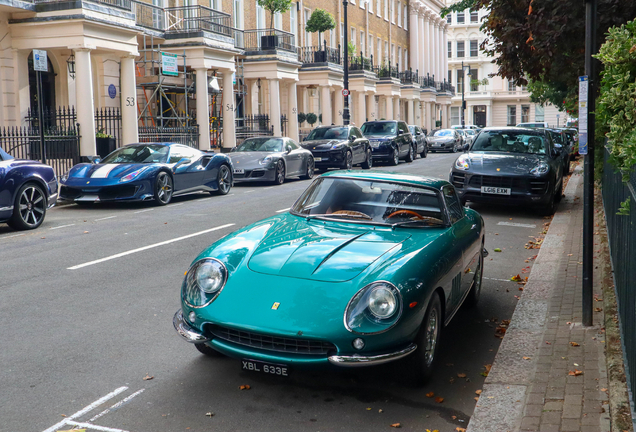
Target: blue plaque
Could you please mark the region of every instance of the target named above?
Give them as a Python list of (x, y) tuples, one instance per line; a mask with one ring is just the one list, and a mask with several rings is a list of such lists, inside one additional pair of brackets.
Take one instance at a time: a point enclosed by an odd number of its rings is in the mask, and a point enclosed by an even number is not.
[(116, 97), (116, 92), (117, 94), (116, 88), (114, 84), (110, 84), (108, 88), (108, 93), (110, 98), (113, 99)]

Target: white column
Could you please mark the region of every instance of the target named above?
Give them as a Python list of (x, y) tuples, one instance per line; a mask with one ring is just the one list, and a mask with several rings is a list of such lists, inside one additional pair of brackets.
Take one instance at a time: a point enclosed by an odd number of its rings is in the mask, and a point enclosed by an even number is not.
[(410, 48), (409, 52), (410, 64), (413, 72), (419, 69), (419, 55), (418, 51), (421, 43), (418, 36), (419, 35), (418, 12), (419, 8), (416, 3), (410, 3), (409, 11), (410, 13), (409, 19), (410, 21), (409, 25), (410, 41)]
[(408, 122), (409, 125), (413, 125), (416, 124), (415, 119), (415, 105), (414, 100), (410, 99), (412, 100), (408, 100), (408, 106), (407, 110), (408, 110), (407, 116)]
[(393, 111), (393, 105), (394, 107), (393, 100), (394, 99), (392, 96), (388, 96), (384, 99), (386, 99), (386, 120), (395, 120), (394, 114)]
[(331, 99), (330, 86), (326, 85), (327, 86), (320, 86), (321, 93), (320, 98), (321, 96), (321, 103), (322, 125), (330, 125), (334, 122), (332, 120)]
[[(223, 123), (223, 146), (222, 151), (225, 152), (236, 146), (235, 119), (234, 107), (235, 101), (233, 87), (233, 81), (232, 77), (234, 70), (224, 70), (223, 73)], [(227, 109), (228, 105), (231, 109)]]
[(423, 128), (428, 130), (426, 119), (426, 103), (421, 101), (420, 102), (420, 119), (418, 124)]
[(444, 51), (443, 47), (444, 39), (444, 33), (443, 24), (440, 24), (439, 30), (439, 42), (438, 46), (439, 52), (439, 65), (440, 77), (439, 81), (442, 82), (447, 75), (447, 73), (444, 68), (445, 63), (444, 58)]
[(431, 75), (435, 74), (434, 69), (434, 26), (432, 17), (429, 15), (427, 22), (428, 29), (427, 50), (427, 72)]
[(393, 104), (393, 119), (397, 120), (401, 120), (400, 111), (400, 96), (396, 96), (392, 98)]
[(77, 121), (80, 125), (80, 131), (81, 135), (80, 142), (80, 156), (91, 156), (96, 155), (95, 126), (94, 119), (94, 114), (93, 83), (91, 67), (90, 49), (86, 48), (74, 49), (75, 57), (76, 79), (76, 95)]
[(297, 104), (297, 85), (295, 81), (290, 81), (288, 89), (288, 125), (287, 136), (297, 141), (299, 140), (299, 127), (297, 113), (298, 115)]
[(250, 91), (251, 111), (251, 115), (257, 115), (259, 114), (259, 110), (258, 101), (259, 95), (258, 80), (253, 80), (250, 84)]
[(367, 109), (366, 108), (366, 96), (364, 92), (360, 91), (357, 94), (357, 109), (355, 113), (356, 114), (355, 119), (355, 124), (359, 129), (365, 121)]
[[(208, 81), (207, 68), (195, 68), (196, 78), (196, 108), (197, 114), (196, 118), (199, 129), (199, 143), (198, 148), (202, 150), (208, 150), (210, 147), (210, 128), (209, 123), (208, 92)], [(228, 103), (224, 97), (224, 106)], [(225, 117), (227, 111), (224, 109), (224, 115)], [(224, 117), (224, 129), (226, 124)]]
[(273, 127), (273, 131), (274, 135), (280, 137), (282, 133), (280, 121), (281, 114), (280, 107), (280, 96), (279, 79), (270, 79), (268, 80), (270, 95), (270, 123)]
[(439, 30), (438, 25), (436, 20), (435, 20), (432, 27), (433, 29), (433, 45), (432, 49), (433, 59), (433, 69), (435, 76), (435, 81), (439, 81), (439, 45), (440, 41), (439, 36)]
[(447, 77), (449, 68), (448, 61), (448, 25), (447, 23), (444, 27), (443, 34), (443, 45), (444, 73)]
[(428, 40), (427, 28), (425, 32), (425, 17), (424, 19), (425, 13), (421, 8), (418, 17), (418, 32), (419, 38), (417, 47), (418, 53), (418, 64), (419, 72), (420, 76), (425, 76), (426, 72), (426, 53)]
[(343, 125), (343, 119), (344, 99), (342, 95), (342, 88), (336, 86), (334, 94), (335, 116), (334, 123), (337, 125)]
[(121, 83), (120, 96), (122, 120), (122, 138), (121, 143), (124, 145), (139, 142), (138, 133), (136, 90), (136, 83), (134, 63), (135, 56), (125, 56), (120, 59), (121, 65)]
[(374, 94), (372, 93), (367, 93), (366, 102), (365, 100), (366, 106), (366, 119), (368, 119), (368, 121), (372, 121), (376, 119), (376, 116), (374, 112), (375, 101)]

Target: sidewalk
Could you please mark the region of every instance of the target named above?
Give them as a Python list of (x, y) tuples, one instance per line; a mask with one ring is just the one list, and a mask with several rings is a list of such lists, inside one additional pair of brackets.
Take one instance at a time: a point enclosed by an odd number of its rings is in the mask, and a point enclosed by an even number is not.
[[(508, 432), (525, 431), (558, 432), (610, 432), (610, 423), (607, 391), (608, 385), (605, 354), (605, 336), (603, 330), (603, 303), (594, 302), (593, 327), (583, 327), (581, 298), (583, 199), (583, 182), (582, 167), (577, 167), (568, 183), (564, 197), (554, 217), (486, 381), (466, 432)], [(594, 283), (594, 298), (602, 299), (600, 286)]]

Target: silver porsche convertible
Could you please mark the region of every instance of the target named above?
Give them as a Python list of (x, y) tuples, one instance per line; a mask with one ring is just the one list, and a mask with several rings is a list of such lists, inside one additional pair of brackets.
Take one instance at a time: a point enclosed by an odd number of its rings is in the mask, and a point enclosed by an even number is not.
[(248, 139), (233, 149), (229, 155), (233, 165), (233, 176), (235, 182), (261, 181), (268, 181), (278, 185), (283, 184), (286, 178), (298, 176), (302, 178), (309, 179), (313, 177), (315, 168), (314, 159), (311, 152), (303, 148), (291, 138), (283, 137), (257, 137)]

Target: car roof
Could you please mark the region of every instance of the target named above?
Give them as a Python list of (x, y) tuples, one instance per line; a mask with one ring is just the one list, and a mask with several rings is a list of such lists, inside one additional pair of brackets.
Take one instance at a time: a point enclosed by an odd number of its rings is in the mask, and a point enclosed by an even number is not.
[(519, 131), (517, 132), (523, 131), (528, 133), (539, 134), (545, 134), (545, 128), (535, 128), (525, 127), (509, 126), (504, 127), (487, 127), (482, 129), (481, 132), (498, 131)]
[(431, 177), (427, 177), (401, 173), (379, 171), (353, 170), (347, 171), (330, 171), (321, 175), (321, 177), (336, 177), (343, 178), (364, 180), (387, 181), (403, 183), (406, 183), (418, 186), (425, 186), (437, 189), (450, 184), (448, 181)]

